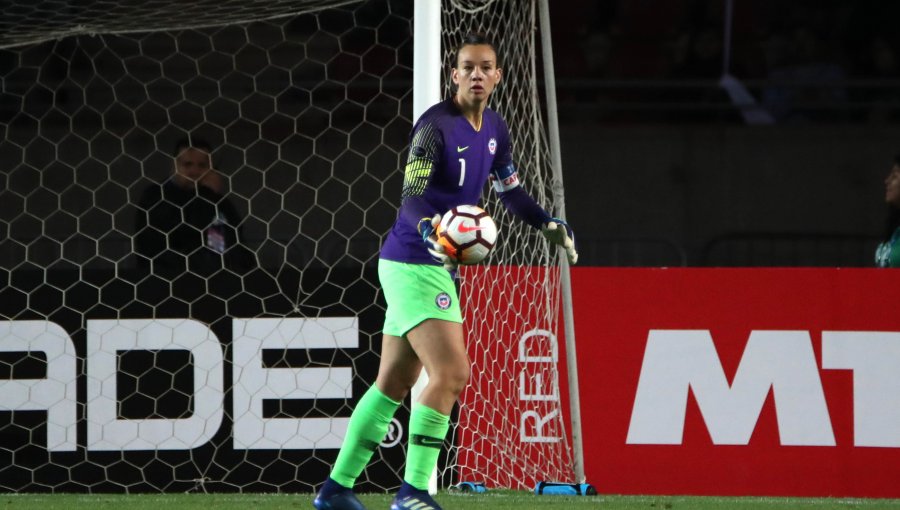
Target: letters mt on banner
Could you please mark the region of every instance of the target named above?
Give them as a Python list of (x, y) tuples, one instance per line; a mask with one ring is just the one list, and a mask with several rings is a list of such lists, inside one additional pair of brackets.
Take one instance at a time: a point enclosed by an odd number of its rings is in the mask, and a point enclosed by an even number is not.
[(628, 269), (572, 268), (581, 383), (583, 412), (586, 472), (588, 479), (598, 481), (598, 490), (610, 493), (868, 497), (900, 498), (900, 320), (895, 306), (900, 300), (900, 271), (869, 269)]

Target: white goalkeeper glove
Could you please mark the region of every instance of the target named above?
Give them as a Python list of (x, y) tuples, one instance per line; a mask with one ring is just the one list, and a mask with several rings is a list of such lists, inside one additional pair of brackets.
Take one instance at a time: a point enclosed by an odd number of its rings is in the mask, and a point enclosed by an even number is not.
[(569, 264), (576, 265), (578, 258), (578, 254), (575, 247), (574, 238), (574, 233), (570, 226), (563, 220), (555, 218), (551, 218), (542, 228), (541, 232), (548, 241), (565, 249)]
[(418, 230), (426, 244), (429, 254), (436, 260), (441, 263), (447, 271), (455, 271), (458, 267), (457, 262), (452, 259), (445, 251), (444, 247), (437, 241), (437, 237), (435, 231), (441, 220), (441, 215), (436, 214), (431, 218), (423, 218), (419, 221)]

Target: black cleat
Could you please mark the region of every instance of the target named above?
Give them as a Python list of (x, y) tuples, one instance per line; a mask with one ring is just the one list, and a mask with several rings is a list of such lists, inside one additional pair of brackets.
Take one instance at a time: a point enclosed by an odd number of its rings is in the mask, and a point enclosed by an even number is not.
[(390, 509), (393, 510), (443, 510), (433, 499), (427, 491), (417, 489), (404, 481), (397, 495), (392, 502)]
[(359, 501), (351, 489), (342, 486), (329, 477), (318, 493), (313, 502), (313, 506), (318, 510), (366, 510), (365, 506)]

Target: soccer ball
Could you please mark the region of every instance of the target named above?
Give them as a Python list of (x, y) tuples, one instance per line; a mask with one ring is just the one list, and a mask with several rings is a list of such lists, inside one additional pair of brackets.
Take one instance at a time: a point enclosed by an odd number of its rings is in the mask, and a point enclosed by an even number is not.
[(443, 247), (446, 254), (459, 264), (466, 265), (476, 264), (485, 259), (492, 249), (496, 241), (498, 232), (496, 224), (488, 213), (480, 207), (473, 205), (459, 205), (451, 209), (444, 214), (436, 230), (438, 241)]

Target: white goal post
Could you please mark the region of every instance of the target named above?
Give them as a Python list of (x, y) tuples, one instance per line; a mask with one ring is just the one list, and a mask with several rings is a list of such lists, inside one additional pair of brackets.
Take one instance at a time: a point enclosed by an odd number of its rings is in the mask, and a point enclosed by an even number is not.
[[(396, 214), (409, 131), (417, 114), (446, 94), (448, 54), (466, 31), (479, 30), (494, 34), (506, 73), (491, 103), (509, 123), (517, 162), (527, 190), (553, 215), (564, 216), (563, 191), (552, 95), (552, 53), (545, 53), (540, 70), (537, 51), (549, 52), (548, 25), (536, 0), (364, 0), (199, 0), (195, 2), (61, 2), (53, 13), (28, 0), (13, 0), (0, 21), (0, 245), (0, 488), (6, 492), (312, 491), (329, 473), (354, 403), (375, 378), (384, 308), (375, 270), (379, 245)], [(531, 489), (537, 480), (583, 481), (574, 351), (556, 338), (565, 329), (566, 342), (573, 341), (567, 265), (539, 234), (508, 216), (490, 191), (485, 205), (500, 225), (500, 242), (487, 264), (461, 271), (461, 292), (474, 373), (460, 403), (435, 480), (443, 488), (471, 478), (493, 487)], [(218, 192), (197, 188), (184, 204), (182, 229), (152, 219), (170, 205), (146, 199), (164, 194), (172, 177), (174, 145), (183, 137), (204, 138), (212, 148), (212, 164), (221, 177)], [(408, 407), (404, 405), (357, 488), (362, 491), (390, 491), (400, 484)], [(574, 410), (562, 409), (562, 366), (570, 366), (568, 390)], [(422, 26), (414, 8), (441, 5)], [(160, 252), (142, 252), (146, 239), (156, 239)], [(430, 62), (422, 66), (415, 55), (424, 48)], [(198, 244), (184, 250), (180, 235)], [(425, 84), (417, 72), (428, 68)]]
[[(415, 0), (414, 21), (413, 98), (413, 124), (431, 106), (440, 101), (441, 95), (441, 75), (443, 67), (441, 57), (441, 0)], [(428, 381), (428, 376), (424, 370), (410, 392), (411, 407), (415, 406)], [(429, 493), (434, 494), (438, 491), (437, 466), (429, 479)]]

